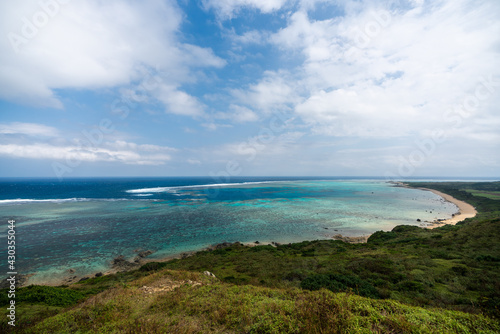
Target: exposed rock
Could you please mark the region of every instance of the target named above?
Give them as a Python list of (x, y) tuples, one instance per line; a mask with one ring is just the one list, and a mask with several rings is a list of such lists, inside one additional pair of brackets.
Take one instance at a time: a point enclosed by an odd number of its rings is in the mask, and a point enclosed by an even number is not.
[[(18, 274), (14, 276), (16, 277), (15, 283), (17, 288), (21, 287), (25, 284), (29, 277), (33, 276), (33, 274), (26, 275), (20, 274)], [(6, 278), (0, 282), (0, 289), (10, 288), (10, 281), (7, 281), (8, 276), (7, 278)]]
[(182, 286), (187, 285), (193, 287), (202, 285), (202, 283), (194, 281), (189, 280), (179, 281), (173, 281), (169, 279), (166, 279), (155, 283), (151, 286), (143, 286), (139, 289), (143, 291), (146, 294), (152, 294), (164, 292), (169, 292), (174, 290)]
[(241, 245), (241, 243), (239, 242), (232, 243), (226, 242), (222, 242), (224, 243), (221, 243), (211, 246), (206, 249), (209, 251), (218, 250), (230, 247), (234, 245)]
[(127, 261), (123, 255), (119, 255), (119, 256), (112, 260), (112, 267), (120, 271), (125, 271), (130, 270), (138, 265), (138, 261), (134, 262), (131, 262)]
[(89, 277), (84, 277), (80, 279), (79, 282), (81, 282), (89, 279)]
[(147, 251), (142, 251), (138, 253), (138, 255), (134, 258), (134, 262), (136, 263), (140, 263), (142, 259), (154, 253), (154, 252), (150, 250), (145, 250)]
[(204, 271), (203, 274), (207, 276), (216, 278), (216, 276), (212, 273), (208, 271)]
[(342, 241), (348, 243), (366, 243), (369, 237), (370, 236), (366, 236), (354, 237), (344, 236), (341, 234), (337, 234), (331, 237), (333, 238), (333, 239)]
[(103, 276), (103, 273), (101, 272), (99, 272), (95, 274), (95, 277), (99, 277)]
[(123, 255), (120, 255), (114, 259), (113, 260), (112, 264), (115, 265), (119, 265), (120, 263), (127, 262), (124, 257)]
[(420, 222), (421, 222), (421, 219), (418, 219), (415, 221)]
[(138, 255), (141, 258), (147, 257), (148, 256), (154, 253), (154, 252), (150, 250), (146, 250), (146, 251), (139, 252)]

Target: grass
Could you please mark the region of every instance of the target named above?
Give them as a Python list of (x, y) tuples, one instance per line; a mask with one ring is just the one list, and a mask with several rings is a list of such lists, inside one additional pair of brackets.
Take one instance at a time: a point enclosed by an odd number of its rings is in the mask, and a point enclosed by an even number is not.
[[(419, 183), (413, 185), (440, 190), (474, 205), (479, 211), (478, 215), (459, 224), (429, 230), (411, 226), (399, 226), (388, 232), (378, 232), (372, 235), (366, 244), (347, 244), (340, 241), (322, 240), (277, 246), (262, 245), (252, 248), (237, 244), (213, 251), (203, 251), (184, 259), (161, 263), (149, 263), (138, 270), (90, 279), (70, 286), (54, 287), (27, 287), (18, 290), (17, 332), (24, 333), (350, 333), (499, 333), (500, 305), (500, 201), (479, 195), (465, 189), (491, 192), (500, 191), (500, 183)], [(2, 333), (11, 330), (4, 316), (0, 326)], [(206, 270), (213, 272), (218, 280), (200, 274)], [(1, 293), (0, 304), (6, 303)]]
[[(249, 285), (238, 286), (214, 280), (200, 274), (163, 270), (151, 278), (133, 281), (127, 286), (107, 290), (74, 307), (42, 321), (24, 332), (29, 333), (66, 333), (78, 330), (83, 333), (278, 333), (438, 333), (494, 333), (500, 331), (499, 323), (486, 317), (461, 312), (408, 306), (392, 300), (374, 300), (347, 293), (333, 293), (327, 290), (312, 291), (297, 289), (274, 289)], [(146, 284), (154, 285), (161, 279), (179, 283), (179, 276), (190, 275), (191, 281), (200, 285), (184, 284), (174, 290), (149, 294), (141, 288)]]
[(471, 189), (465, 189), (463, 190), (470, 193), (474, 196), (479, 196), (489, 198), (489, 199), (500, 200), (500, 192), (498, 191), (487, 191)]

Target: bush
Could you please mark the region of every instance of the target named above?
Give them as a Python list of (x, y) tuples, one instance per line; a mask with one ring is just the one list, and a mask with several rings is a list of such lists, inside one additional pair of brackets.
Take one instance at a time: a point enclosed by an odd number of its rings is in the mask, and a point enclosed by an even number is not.
[(393, 239), (397, 237), (397, 235), (395, 232), (391, 232), (377, 231), (370, 236), (367, 241), (369, 243), (380, 243)]
[(255, 246), (250, 248), (250, 251), (255, 252), (267, 251), (270, 252), (276, 252), (277, 250), (276, 248), (270, 245), (261, 245), (259, 246)]
[(356, 276), (335, 274), (316, 274), (307, 278), (301, 282), (301, 288), (309, 290), (318, 290), (322, 288), (325, 288), (333, 292), (343, 292), (352, 291), (359, 295), (372, 298), (381, 298), (376, 288), (372, 285)]
[(419, 226), (405, 225), (398, 225), (392, 229), (392, 232), (400, 233), (409, 232), (418, 231), (422, 230)]
[(469, 269), (465, 266), (461, 265), (457, 266), (453, 266), (451, 269), (452, 271), (458, 275), (459, 275), (463, 276), (467, 274), (468, 270)]
[(490, 255), (479, 255), (475, 257), (475, 260), (478, 261), (497, 262), (500, 262), (500, 258)]
[(307, 276), (302, 271), (298, 270), (295, 270), (287, 274), (286, 275), (284, 278), (285, 280), (290, 281), (298, 280), (300, 281), (304, 280)]
[(139, 271), (143, 271), (147, 272), (152, 271), (156, 271), (161, 269), (165, 267), (166, 265), (166, 263), (154, 262), (150, 262), (145, 264), (139, 268)]
[(398, 286), (400, 291), (405, 291), (420, 292), (424, 292), (424, 286), (422, 283), (414, 281), (405, 281), (398, 284)]
[(32, 285), (27, 287), (19, 289), (16, 295), (16, 302), (36, 304), (45, 304), (49, 306), (53, 306), (64, 307), (74, 305), (86, 296), (81, 292), (65, 288), (46, 286), (38, 286)]

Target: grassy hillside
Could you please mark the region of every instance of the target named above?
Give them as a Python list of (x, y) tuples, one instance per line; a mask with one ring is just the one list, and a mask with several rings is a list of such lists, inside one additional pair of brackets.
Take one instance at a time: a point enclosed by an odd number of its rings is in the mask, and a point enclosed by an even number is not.
[(344, 293), (335, 293), (325, 290), (311, 292), (298, 289), (272, 289), (249, 285), (241, 286), (223, 283), (202, 274), (165, 270), (110, 289), (39, 323), (24, 332), (29, 333), (66, 333), (75, 331), (94, 333), (266, 333), (343, 333), (366, 332), (393, 333), (409, 332), (430, 333), (488, 332), (492, 333), (500, 331), (500, 326), (492, 320), (480, 315), (474, 315), (455, 311), (433, 310), (409, 306), (390, 300), (380, 301)]
[[(478, 209), (479, 215), (456, 226), (447, 226), (431, 230), (399, 225), (390, 232), (378, 232), (372, 235), (366, 244), (347, 244), (341, 241), (325, 240), (277, 246), (264, 245), (251, 248), (237, 243), (211, 251), (204, 251), (187, 258), (163, 263), (149, 263), (138, 270), (90, 279), (70, 286), (56, 287), (26, 287), (18, 291), (17, 332), (34, 333), (152, 333), (329, 333), (376, 332), (383, 333), (428, 332), (457, 333), (500, 332), (500, 204), (500, 200), (483, 194), (500, 192), (500, 183), (416, 183), (411, 185), (437, 189), (469, 202)], [(6, 331), (10, 330), (3, 316), (0, 328)], [(206, 270), (213, 272), (217, 279), (200, 274)], [(0, 304), (5, 305), (7, 298), (4, 292), (0, 296)]]

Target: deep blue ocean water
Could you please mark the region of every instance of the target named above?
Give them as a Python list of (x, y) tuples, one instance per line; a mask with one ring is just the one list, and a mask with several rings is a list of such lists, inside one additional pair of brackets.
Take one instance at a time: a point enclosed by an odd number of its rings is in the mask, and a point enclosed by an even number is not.
[[(7, 268), (7, 222), (12, 219), (16, 220), (16, 269), (21, 274), (37, 273), (29, 279), (31, 284), (58, 280), (73, 275), (82, 276), (109, 269), (113, 258), (120, 255), (132, 260), (141, 249), (155, 251), (149, 258), (158, 259), (204, 248), (220, 242), (291, 242), (331, 238), (334, 234), (353, 235), (369, 234), (379, 230), (389, 230), (400, 224), (418, 225), (417, 219), (432, 221), (438, 218), (449, 218), (458, 208), (428, 191), (395, 187), (383, 180), (323, 178), (240, 177), (224, 182), (210, 178), (112, 178), (72, 179), (63, 181), (44, 179), (0, 179), (0, 246), (3, 256), (0, 260), (1, 268)], [(1, 269), (0, 276), (5, 277), (8, 270)]]

